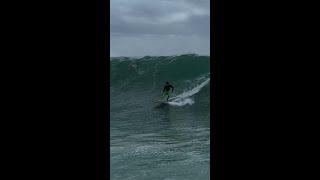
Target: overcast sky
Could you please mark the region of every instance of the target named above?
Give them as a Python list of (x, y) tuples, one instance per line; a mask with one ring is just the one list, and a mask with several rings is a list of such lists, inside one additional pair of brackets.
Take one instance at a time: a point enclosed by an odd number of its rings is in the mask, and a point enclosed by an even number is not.
[(202, 55), (210, 55), (210, 0), (110, 0), (110, 41), (110, 52), (112, 57), (117, 56), (145, 56), (174, 55), (188, 53), (196, 53)]

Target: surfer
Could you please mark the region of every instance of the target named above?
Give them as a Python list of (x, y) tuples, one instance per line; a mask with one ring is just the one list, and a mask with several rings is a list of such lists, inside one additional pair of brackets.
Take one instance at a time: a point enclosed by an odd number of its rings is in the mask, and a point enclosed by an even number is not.
[(171, 92), (173, 92), (174, 87), (170, 84), (168, 83), (170, 82), (166, 82), (166, 83), (163, 89), (163, 97), (166, 96), (167, 96), (167, 99), (166, 100), (168, 101), (170, 95), (170, 88), (172, 91)]

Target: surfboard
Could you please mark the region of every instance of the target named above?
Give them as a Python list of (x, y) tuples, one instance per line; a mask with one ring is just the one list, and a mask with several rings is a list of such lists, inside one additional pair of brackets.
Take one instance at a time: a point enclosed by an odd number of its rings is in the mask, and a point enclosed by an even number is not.
[(170, 104), (171, 100), (170, 102), (170, 98), (169, 101), (163, 100), (156, 100), (153, 102), (160, 104), (167, 104), (165, 105)]
[(180, 97), (172, 97), (168, 99), (170, 100), (168, 101), (171, 101)]
[(178, 97), (172, 97), (167, 100), (169, 101), (163, 100), (159, 99), (161, 100), (156, 100), (153, 102), (159, 103), (163, 103), (168, 104), (166, 103), (170, 102), (175, 99), (180, 98)]
[(161, 100), (156, 100), (153, 102), (162, 103), (167, 103), (171, 101)]

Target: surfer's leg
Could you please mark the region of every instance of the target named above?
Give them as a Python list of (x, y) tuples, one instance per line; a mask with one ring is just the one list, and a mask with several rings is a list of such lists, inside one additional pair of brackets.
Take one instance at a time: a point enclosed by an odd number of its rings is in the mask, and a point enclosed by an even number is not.
[(164, 91), (162, 94), (161, 100), (164, 100), (166, 97), (166, 93)]
[(166, 97), (167, 102), (169, 98), (169, 93), (168, 92), (164, 92), (164, 97)]

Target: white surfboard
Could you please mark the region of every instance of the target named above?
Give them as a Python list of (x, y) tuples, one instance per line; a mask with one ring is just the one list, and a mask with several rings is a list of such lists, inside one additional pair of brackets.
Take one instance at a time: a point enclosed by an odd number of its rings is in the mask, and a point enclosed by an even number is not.
[(153, 101), (156, 103), (165, 104), (170, 104), (171, 100), (170, 102), (170, 98), (169, 101), (163, 100), (157, 100)]

